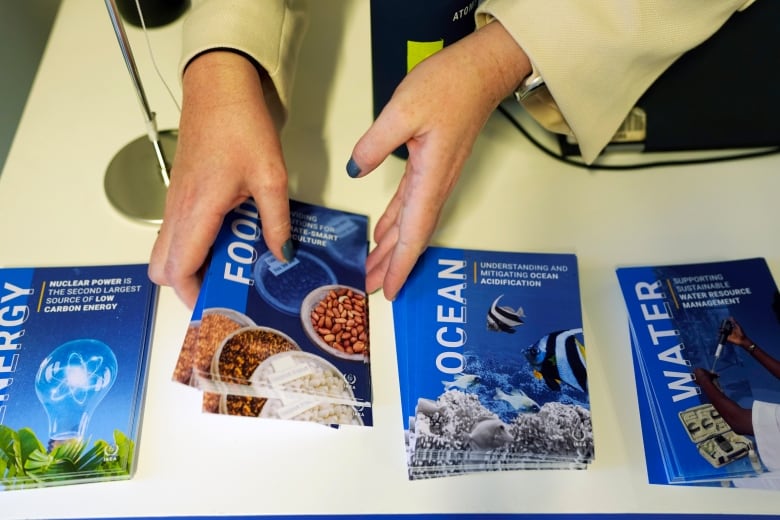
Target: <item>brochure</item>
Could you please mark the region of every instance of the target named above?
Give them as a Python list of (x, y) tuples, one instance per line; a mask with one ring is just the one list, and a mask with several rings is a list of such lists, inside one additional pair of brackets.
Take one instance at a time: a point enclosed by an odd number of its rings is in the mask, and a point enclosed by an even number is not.
[(0, 489), (7, 490), (130, 478), (135, 468), (135, 460), (157, 292), (157, 287), (147, 278), (147, 264), (111, 266), (0, 268)]
[(409, 479), (421, 479), (483, 471), (555, 468), (586, 468), (593, 458), (594, 453), (577, 264), (575, 255), (484, 251), (428, 247), (393, 305), (394, 322)]
[(733, 480), (759, 476), (768, 478), (768, 466), (776, 465), (777, 444), (780, 437), (776, 422), (772, 431), (761, 418), (775, 413), (780, 406), (780, 368), (776, 360), (780, 360), (780, 296), (766, 261), (760, 258), (680, 265), (623, 267), (616, 271), (628, 311), (639, 404), (649, 479), (651, 483), (676, 484), (730, 485)]
[(277, 260), (268, 250), (262, 238), (262, 225), (255, 202), (248, 200), (227, 215), (213, 248), (213, 253), (173, 377), (177, 381), (196, 387), (204, 392), (203, 411), (230, 415), (308, 421), (331, 425), (372, 425), (368, 309), (368, 301), (365, 292), (365, 262), (368, 246), (367, 217), (291, 200), (292, 239), (296, 250), (294, 261), (286, 263)]

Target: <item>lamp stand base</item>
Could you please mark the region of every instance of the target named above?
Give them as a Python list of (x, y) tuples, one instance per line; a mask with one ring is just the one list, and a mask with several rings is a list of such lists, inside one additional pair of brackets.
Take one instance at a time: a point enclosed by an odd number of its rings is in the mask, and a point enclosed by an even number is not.
[[(108, 166), (104, 181), (105, 192), (110, 202), (119, 212), (132, 219), (154, 224), (158, 224), (162, 222), (167, 190), (160, 169), (154, 146), (146, 135), (129, 143), (116, 154)], [(166, 158), (173, 158), (176, 148), (178, 131), (173, 130), (159, 132), (160, 144)]]

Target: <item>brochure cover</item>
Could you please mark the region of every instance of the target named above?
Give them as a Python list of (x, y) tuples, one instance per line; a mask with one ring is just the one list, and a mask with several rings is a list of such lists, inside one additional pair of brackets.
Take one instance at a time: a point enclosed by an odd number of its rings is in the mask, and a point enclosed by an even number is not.
[(111, 266), (0, 268), (0, 489), (7, 490), (130, 478), (135, 468), (135, 458), (157, 293), (157, 287), (147, 278), (147, 264)]
[(638, 393), (649, 479), (653, 483), (730, 485), (732, 480), (758, 476), (766, 478), (769, 467), (776, 467), (780, 434), (775, 417), (780, 406), (780, 319), (780, 296), (766, 261), (760, 258), (680, 265), (623, 267), (616, 271), (629, 316)]
[(586, 468), (594, 453), (577, 264), (575, 255), (483, 251), (428, 247), (393, 305), (394, 322), (409, 476), (410, 480), (476, 472), (536, 468)]
[[(665, 444), (660, 441), (655, 428), (654, 417), (654, 411), (649, 404), (647, 386), (637, 386), (639, 416), (644, 445), (647, 475), (649, 484), (669, 484), (668, 476), (664, 464), (664, 460), (668, 459), (668, 454), (660, 451), (665, 448)], [(722, 487), (731, 487), (731, 481), (709, 481), (680, 483), (679, 485)], [(634, 343), (632, 338), (632, 356), (637, 384), (645, 381), (641, 373)]]
[(206, 412), (240, 416), (308, 421), (331, 425), (372, 425), (368, 311), (368, 302), (365, 292), (365, 262), (368, 246), (367, 217), (291, 200), (292, 238), (297, 251), (294, 260), (288, 263), (280, 262), (269, 252), (262, 239), (262, 225), (255, 202), (248, 200), (227, 215), (213, 249), (213, 253), (173, 377), (177, 381), (199, 388), (204, 392), (203, 408)]

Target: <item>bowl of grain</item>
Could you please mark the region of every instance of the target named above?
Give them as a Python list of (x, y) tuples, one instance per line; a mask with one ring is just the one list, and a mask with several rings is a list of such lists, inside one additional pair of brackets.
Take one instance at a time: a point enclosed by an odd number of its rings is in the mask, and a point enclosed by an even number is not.
[(238, 329), (226, 337), (213, 356), (211, 367), (211, 376), (222, 390), (219, 406), (219, 411), (226, 414), (237, 415), (258, 416), (267, 399), (255, 396), (250, 387), (250, 377), (260, 364), (273, 355), (283, 352), (301, 350), (296, 342), (283, 332), (269, 327), (250, 326)]
[(186, 381), (192, 386), (204, 389), (203, 410), (216, 413), (219, 403), (219, 396), (205, 391), (212, 386), (211, 375), (211, 367), (214, 354), (228, 336), (237, 330), (246, 327), (255, 325), (252, 319), (242, 313), (230, 308), (212, 307), (203, 310), (200, 319), (191, 321), (185, 341), (186, 353), (182, 350), (175, 374), (176, 380)]

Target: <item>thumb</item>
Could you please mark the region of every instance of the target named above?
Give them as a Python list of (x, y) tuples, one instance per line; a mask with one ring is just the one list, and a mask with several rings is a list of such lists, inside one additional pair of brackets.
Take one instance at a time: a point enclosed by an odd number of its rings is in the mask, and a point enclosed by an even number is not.
[(375, 121), (358, 141), (353, 149), (352, 154), (345, 168), (349, 176), (355, 178), (362, 177), (373, 171), (395, 150), (413, 137), (413, 131), (398, 118), (393, 110), (392, 101), (384, 108)]

